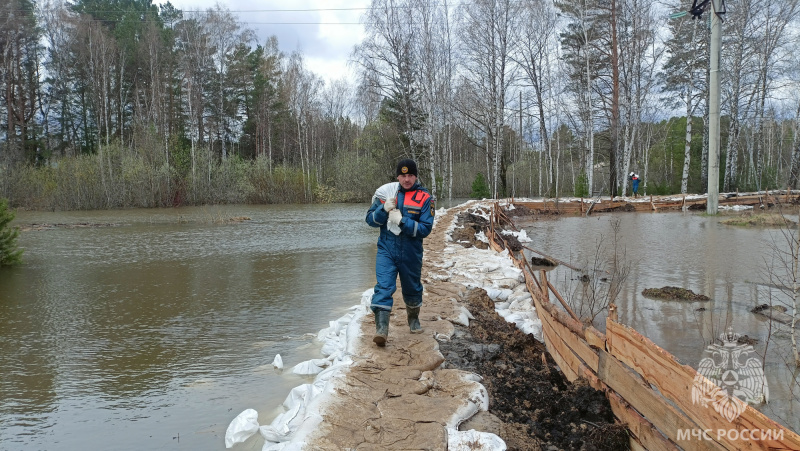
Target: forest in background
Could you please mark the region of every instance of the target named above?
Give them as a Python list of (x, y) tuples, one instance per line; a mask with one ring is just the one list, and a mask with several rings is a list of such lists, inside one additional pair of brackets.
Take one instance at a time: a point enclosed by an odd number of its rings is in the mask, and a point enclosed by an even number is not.
[[(306, 68), (302, 53), (283, 54), (274, 36), (263, 42), (225, 6), (184, 13), (168, 3), (158, 6), (150, 0), (75, 0), (71, 2), (8, 0), (0, 7), (0, 193), (15, 208), (68, 210), (234, 203), (367, 202), (377, 186), (392, 180), (395, 161), (406, 156), (418, 160), (421, 181), (439, 198), (470, 196), (477, 181), (492, 198), (628, 193), (627, 173), (636, 171), (643, 180), (640, 194), (703, 193), (707, 188), (709, 11), (671, 19), (669, 13), (690, 10), (694, 1), (598, 0), (561, 1), (535, 0), (374, 0), (361, 18), (367, 35), (351, 54), (359, 78), (326, 81)], [(720, 191), (743, 191), (796, 187), (800, 168), (800, 61), (798, 54), (798, 1), (727, 0), (723, 17)]]

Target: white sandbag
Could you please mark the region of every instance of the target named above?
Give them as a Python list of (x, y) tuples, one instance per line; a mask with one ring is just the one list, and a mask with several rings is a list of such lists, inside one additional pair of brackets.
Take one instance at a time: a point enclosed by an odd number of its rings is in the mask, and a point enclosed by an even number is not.
[(257, 411), (253, 409), (246, 409), (233, 419), (226, 430), (225, 439), (226, 448), (231, 448), (234, 444), (243, 442), (259, 430), (258, 417)]
[(509, 297), (513, 292), (511, 289), (506, 288), (502, 288), (496, 299), (499, 300), (504, 301), (508, 299)]
[(367, 308), (367, 311), (371, 303), (372, 297), (374, 293), (374, 288), (371, 288), (364, 291), (361, 296), (361, 300), (360, 305)]
[(454, 428), (448, 428), (448, 443), (447, 445), (448, 451), (504, 451), (508, 448), (505, 443), (501, 438), (494, 434), (485, 432), (481, 432), (473, 430), (465, 431), (459, 431)]
[(355, 313), (352, 321), (347, 326), (343, 335), (344, 351), (346, 353), (354, 353), (358, 346), (361, 334), (361, 321), (366, 316), (369, 311), (368, 307), (372, 297), (373, 289), (368, 289), (362, 296), (362, 307), (366, 299), (366, 305)]
[(312, 384), (303, 384), (292, 389), (282, 404), (287, 410), (291, 410), (299, 404), (305, 405), (323, 391)]
[(527, 287), (523, 282), (522, 284), (521, 284), (514, 288), (514, 295), (517, 296), (521, 295), (526, 293), (529, 294)]
[(462, 423), (473, 416), (480, 411), (484, 411), (488, 410), (489, 404), (489, 396), (487, 391), (483, 385), (472, 380), (471, 377), (465, 374), (461, 378), (464, 383), (470, 385), (470, 392), (460, 405), (458, 405), (455, 411), (445, 423), (446, 427), (456, 428)]
[(534, 306), (532, 298), (528, 298), (526, 299), (517, 301), (520, 309), (532, 312), (535, 311), (535, 306)]
[(522, 312), (516, 311), (505, 317), (505, 320), (510, 323), (522, 324), (524, 322), (532, 319), (528, 312)]
[(320, 351), (321, 355), (328, 357), (336, 353), (339, 349), (339, 345), (338, 340), (325, 340), (325, 341)]
[(522, 301), (531, 300), (532, 298), (531, 294), (528, 292), (519, 292), (515, 291), (511, 296), (509, 296), (508, 300), (513, 302), (516, 301)]
[(533, 320), (530, 320), (523, 322), (524, 323), (517, 328), (526, 334), (531, 334), (536, 337), (540, 337), (542, 332), (542, 325), (541, 320), (537, 319)]
[[(399, 182), (390, 182), (379, 187), (375, 192), (373, 196), (372, 201), (374, 203), (376, 199), (381, 199), (379, 200), (385, 201), (388, 199), (396, 199), (399, 188)], [(399, 225), (387, 221), (387, 229), (396, 235), (399, 235), (401, 230), (400, 231)]]
[(341, 375), (341, 370), (351, 365), (353, 359), (346, 355), (341, 361), (333, 365), (332, 365), (318, 373), (314, 380), (313, 384), (322, 390), (330, 380), (334, 377)]
[(373, 204), (375, 200), (378, 199), (385, 201), (390, 198), (395, 198), (400, 186), (399, 182), (390, 182), (379, 187), (375, 192), (371, 201)]
[(314, 362), (319, 359), (313, 359), (298, 364), (292, 369), (292, 373), (300, 375), (314, 375), (320, 373), (324, 368)]
[(467, 327), (469, 326), (469, 322), (471, 314), (462, 307), (459, 311), (457, 317), (449, 320), (453, 323)]
[(519, 285), (519, 283), (516, 279), (505, 277), (505, 275), (499, 272), (494, 274), (489, 278), (493, 286), (504, 289), (512, 289)]
[(280, 354), (276, 354), (276, 355), (272, 363), (273, 367), (277, 368), (278, 369), (283, 369), (284, 365), (281, 357)]
[(528, 237), (527, 233), (525, 229), (521, 229), (517, 237), (520, 243), (532, 242), (532, 238)]
[(292, 409), (277, 416), (270, 425), (261, 426), (258, 430), (265, 440), (272, 442), (278, 442), (287, 441), (302, 420), (302, 414), (305, 409), (303, 403), (297, 403)]
[(325, 341), (326, 338), (337, 335), (341, 327), (340, 323), (337, 321), (329, 321), (329, 327), (323, 329), (318, 332), (317, 337), (318, 341)]
[(511, 266), (505, 266), (502, 270), (504, 277), (515, 280), (518, 282), (524, 282), (524, 276), (521, 270), (515, 267)]

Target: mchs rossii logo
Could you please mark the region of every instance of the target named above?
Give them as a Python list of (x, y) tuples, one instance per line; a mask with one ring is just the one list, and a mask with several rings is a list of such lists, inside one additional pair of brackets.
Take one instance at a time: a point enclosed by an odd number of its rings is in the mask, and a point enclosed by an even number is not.
[(723, 417), (731, 422), (740, 416), (745, 410), (748, 403), (759, 404), (768, 400), (768, 391), (767, 382), (762, 369), (762, 364), (751, 345), (738, 343), (740, 336), (730, 328), (719, 336), (721, 344), (713, 343), (707, 347), (698, 366), (698, 374), (695, 378), (692, 389), (692, 402), (705, 407), (710, 406)]

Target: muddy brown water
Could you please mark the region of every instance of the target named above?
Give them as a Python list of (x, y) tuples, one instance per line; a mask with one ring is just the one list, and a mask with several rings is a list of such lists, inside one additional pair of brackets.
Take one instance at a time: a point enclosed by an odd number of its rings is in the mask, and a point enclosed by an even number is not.
[[(91, 212), (19, 212), (15, 224), (112, 224), (104, 227), (62, 227), (22, 233), (19, 244), (26, 249), (24, 266), (0, 270), (0, 450), (190, 449), (223, 450), (225, 429), (232, 418), (247, 407), (259, 410), (261, 424), (269, 423), (291, 388), (309, 380), (290, 374), (291, 365), (320, 356), (311, 336), (359, 301), (361, 292), (373, 285), (376, 233), (362, 222), (367, 205), (296, 206), (237, 206)], [(772, 231), (721, 226), (716, 218), (681, 213), (625, 214), (528, 222), (517, 219), (535, 241), (527, 245), (577, 265), (593, 257), (599, 237), (612, 233), (612, 218), (619, 218), (626, 254), (634, 268), (617, 300), (622, 319), (694, 367), (705, 349), (702, 328), (719, 330), (729, 317), (739, 333), (760, 337), (763, 350), (766, 321), (746, 312), (753, 304), (768, 302), (769, 289), (751, 282), (764, 280), (762, 270)], [(792, 375), (781, 360), (769, 357), (766, 372), (772, 401), (764, 411), (772, 417), (781, 416), (797, 430), (797, 402), (783, 403)], [(643, 288), (677, 285), (712, 297), (708, 303), (691, 304), (650, 300), (640, 295)], [(560, 265), (550, 274), (563, 294), (578, 283), (576, 274)], [(287, 370), (278, 373), (269, 365), (277, 352), (283, 356)], [(236, 223), (219, 222), (238, 215), (252, 219)], [(771, 346), (786, 350), (786, 337)]]
[[(795, 371), (785, 362), (790, 361), (790, 336), (786, 327), (769, 321), (749, 311), (758, 304), (787, 302), (787, 298), (773, 287), (780, 272), (776, 249), (788, 250), (787, 240), (780, 229), (746, 228), (723, 225), (721, 216), (711, 217), (695, 213), (622, 213), (600, 214), (587, 217), (515, 218), (516, 226), (525, 229), (532, 242), (523, 245), (579, 268), (596, 268), (600, 270), (582, 273), (561, 265), (548, 272), (549, 279), (564, 297), (572, 298), (572, 309), (587, 311), (589, 301), (579, 302), (585, 292), (602, 298), (609, 285), (615, 256), (621, 267), (629, 264), (629, 273), (614, 301), (619, 306), (619, 321), (632, 327), (677, 357), (680, 362), (697, 368), (708, 344), (730, 325), (735, 333), (759, 340), (753, 347), (762, 363), (766, 360), (763, 371), (768, 383), (770, 403), (756, 407), (765, 414), (796, 431), (800, 430), (800, 392)], [(648, 298), (642, 295), (642, 290), (666, 286), (681, 287), (712, 298), (704, 302), (671, 301)], [(601, 312), (594, 323), (604, 331), (605, 318)], [(591, 275), (589, 283), (581, 280), (583, 274)], [(526, 251), (531, 257), (538, 254)]]
[[(363, 222), (367, 204), (320, 206), (237, 206), (65, 213), (19, 212), (15, 224), (117, 224), (99, 227), (57, 227), (21, 233), (18, 244), (25, 249), (23, 266), (0, 270), (0, 450), (112, 450), (173, 449), (224, 450), (224, 433), (230, 421), (246, 407), (259, 410), (261, 424), (268, 424), (291, 389), (309, 380), (290, 374), (292, 365), (321, 355), (311, 336), (359, 302), (361, 293), (373, 285), (376, 232)], [(279, 352), (287, 368), (281, 374), (270, 363)], [(251, 219), (231, 224), (219, 220), (243, 215)]]

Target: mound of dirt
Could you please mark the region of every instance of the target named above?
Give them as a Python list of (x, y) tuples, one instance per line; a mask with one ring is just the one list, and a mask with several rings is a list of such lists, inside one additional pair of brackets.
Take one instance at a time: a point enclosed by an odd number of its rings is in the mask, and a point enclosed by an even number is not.
[(512, 218), (515, 217), (521, 217), (530, 216), (538, 214), (538, 212), (527, 207), (523, 205), (514, 205), (513, 209), (506, 210), (504, 211), (506, 215)]
[(660, 288), (649, 288), (642, 291), (643, 296), (660, 299), (692, 301), (692, 302), (699, 301), (707, 301), (711, 299), (704, 295), (695, 293), (690, 290), (678, 287), (668, 286)]
[[(784, 306), (778, 305), (760, 304), (753, 308), (751, 312), (762, 316), (786, 325), (791, 325), (793, 317), (787, 313), (788, 309)], [(800, 321), (795, 326), (796, 328), (800, 328)]]
[(557, 263), (548, 258), (532, 256), (531, 259), (531, 264), (535, 267), (554, 267), (558, 265)]
[(453, 241), (460, 244), (465, 248), (474, 247), (481, 249), (488, 249), (488, 244), (477, 239), (476, 234), (481, 231), (489, 228), (489, 221), (483, 217), (467, 212), (462, 212), (457, 218), (457, 228), (454, 229), (451, 235)]
[(608, 402), (603, 394), (584, 384), (570, 384), (559, 370), (542, 343), (518, 330), (513, 324), (507, 322), (495, 312), (493, 303), (482, 289), (473, 289), (463, 299), (474, 318), (468, 327), (457, 326), (452, 341), (440, 343), (440, 350), (445, 357), (447, 366), (475, 372), (483, 378), (483, 383), (490, 395), (490, 412), (502, 422), (497, 433), (506, 443), (509, 450), (541, 450), (558, 449), (581, 450), (619, 450), (628, 449), (627, 427), (616, 423)]
[(503, 237), (509, 249), (515, 252), (519, 252), (522, 251), (523, 247), (521, 243), (517, 237), (513, 235), (508, 234), (508, 235), (504, 234)]

